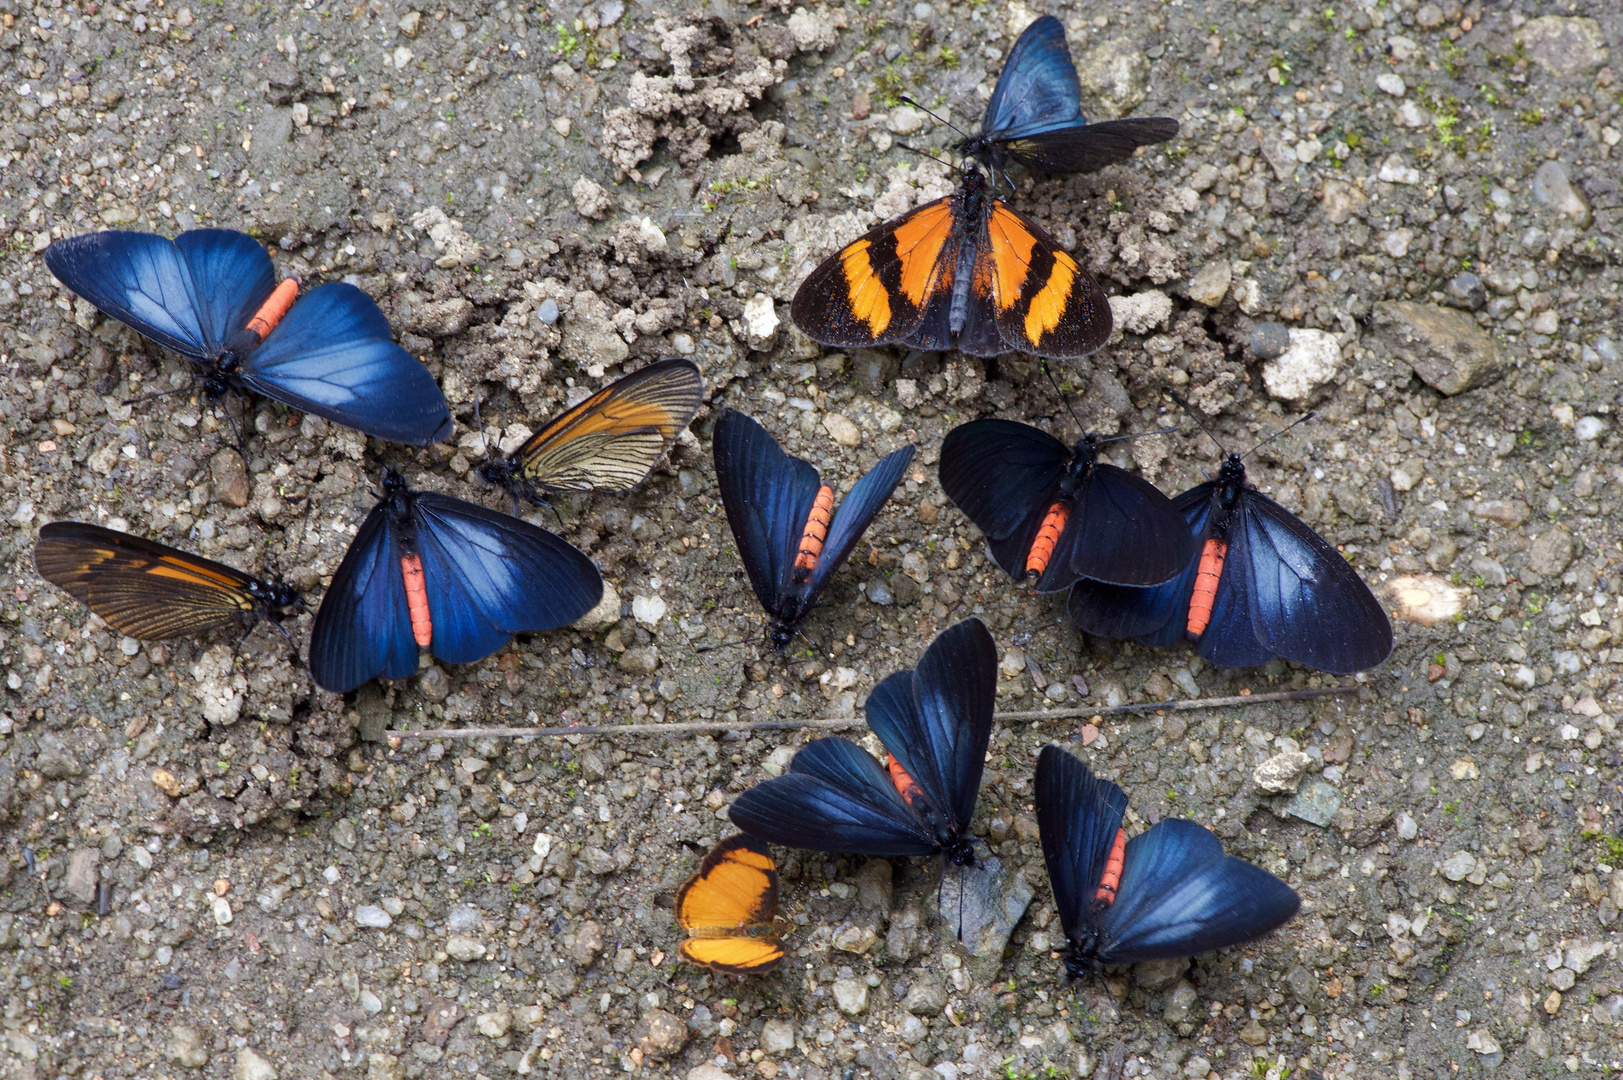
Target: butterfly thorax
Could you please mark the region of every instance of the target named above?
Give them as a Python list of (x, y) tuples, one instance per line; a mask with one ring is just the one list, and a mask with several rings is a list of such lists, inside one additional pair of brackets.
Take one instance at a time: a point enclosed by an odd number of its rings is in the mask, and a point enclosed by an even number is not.
[(298, 604), (300, 600), (300, 594), (289, 585), (280, 580), (256, 580), (250, 582), (246, 590), (261, 610), (274, 613), (279, 613)]
[(986, 210), (985, 178), (980, 172), (972, 170), (965, 174), (964, 179), (955, 196), (960, 210), (956, 220), (972, 223), (968, 226), (976, 231), (970, 241), (960, 244), (952, 279), (952, 295), (949, 313), (949, 329), (954, 336), (961, 334), (967, 324), (973, 275), (977, 257), (979, 223)]
[(1230, 531), (1242, 497), (1246, 488), (1246, 471), (1240, 455), (1232, 453), (1224, 461), (1217, 478), (1214, 496), (1216, 507), (1211, 529), (1212, 536), (1226, 537)]
[(401, 545), (409, 551), (415, 548), (415, 529), (413, 513), (413, 494), (403, 478), (393, 468), (386, 470), (383, 478), (380, 505), (385, 507), (393, 526), (401, 531)]
[(1070, 495), (1083, 488), (1091, 478), (1097, 463), (1099, 444), (1096, 436), (1090, 433), (1076, 443), (1073, 456), (1060, 486), (1060, 495)]

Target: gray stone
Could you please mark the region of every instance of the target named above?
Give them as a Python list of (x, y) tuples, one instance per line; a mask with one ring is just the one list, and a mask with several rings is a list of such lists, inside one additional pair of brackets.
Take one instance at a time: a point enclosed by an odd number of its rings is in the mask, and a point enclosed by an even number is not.
[(1190, 280), (1187, 287), (1187, 292), (1190, 299), (1207, 307), (1215, 307), (1220, 304), (1227, 293), (1232, 280), (1232, 268), (1227, 258), (1218, 258), (1202, 267)]
[(1342, 796), (1334, 786), (1317, 777), (1312, 777), (1302, 784), (1295, 795), (1284, 806), (1285, 812), (1320, 827), (1328, 827), (1342, 803)]
[(1471, 853), (1461, 850), (1455, 852), (1443, 861), (1440, 868), (1443, 875), (1449, 880), (1455, 882), (1463, 881), (1476, 870), (1476, 860)]
[(903, 999), (902, 1006), (910, 1014), (922, 1016), (936, 1016), (941, 1014), (947, 1002), (947, 991), (937, 976), (927, 973), (919, 976), (909, 988)]
[(864, 981), (854, 978), (836, 979), (831, 988), (836, 1006), (843, 1013), (854, 1016), (865, 1012), (868, 1006), (869, 988)]
[(96, 899), (99, 877), (100, 851), (93, 848), (81, 848), (73, 851), (69, 856), (65, 881), (66, 892), (73, 898), (83, 904), (90, 904)]
[(1180, 981), (1167, 996), (1163, 1011), (1163, 1019), (1170, 1024), (1180, 1024), (1191, 1020), (1199, 1003), (1198, 994), (1194, 987), (1187, 982)]
[(1589, 224), (1591, 217), (1590, 205), (1582, 193), (1571, 184), (1566, 169), (1559, 161), (1546, 161), (1535, 173), (1532, 185), (1532, 193), (1536, 199), (1556, 212), (1571, 218), (1583, 228)]
[(1317, 979), (1309, 968), (1298, 963), (1288, 970), (1285, 977), (1285, 983), (1295, 1000), (1310, 1012), (1317, 1012), (1323, 1008), (1324, 1003), (1322, 990)]
[(780, 1019), (770, 1019), (764, 1022), (758, 1041), (759, 1048), (767, 1055), (780, 1055), (789, 1053), (795, 1046), (795, 1027), (792, 1021)]
[(1528, 567), (1543, 578), (1561, 574), (1573, 560), (1575, 549), (1574, 538), (1565, 528), (1555, 527), (1533, 540), (1529, 546), (1527, 556)]
[(1555, 75), (1564, 76), (1598, 68), (1607, 62), (1606, 38), (1599, 23), (1592, 18), (1545, 16), (1528, 21), (1517, 36), (1525, 47), (1528, 57)]
[(238, 1051), (233, 1075), (235, 1080), (277, 1080), (277, 1072), (273, 1065), (265, 1058), (252, 1049), (244, 1047)]
[(680, 1052), (687, 1042), (688, 1030), (685, 1021), (669, 1011), (661, 1009), (652, 1009), (645, 1014), (644, 1019), (649, 1031), (639, 1044), (645, 1054), (658, 1058), (668, 1058)]
[(935, 892), (939, 912), (946, 925), (959, 928), (959, 940), (972, 957), (979, 962), (977, 970), (992, 964), (994, 973), (1011, 933), (1033, 898), (1034, 892), (1022, 873), (1011, 874), (998, 857), (987, 856), (966, 867), (948, 864), (941, 887)]
[(209, 1052), (202, 1036), (196, 1028), (184, 1025), (178, 1025), (171, 1028), (170, 1036), (165, 1049), (165, 1058), (170, 1061), (185, 1068), (196, 1069), (201, 1068), (209, 1062)]
[(865, 863), (858, 872), (856, 880), (858, 905), (865, 910), (876, 912), (885, 918), (890, 914), (894, 892), (892, 863), (889, 859), (875, 858)]
[(1137, 984), (1149, 990), (1163, 989), (1177, 983), (1188, 969), (1190, 961), (1185, 957), (1151, 961), (1139, 964), (1134, 968), (1134, 979)]
[(342, 818), (332, 827), (331, 834), (333, 841), (346, 850), (354, 850), (358, 842), (357, 831), (353, 822), (346, 818)]
[(459, 934), (452, 934), (446, 942), (445, 951), (451, 958), (464, 962), (470, 962), (482, 958), (486, 951), (484, 944), (476, 938), (469, 935)]
[(545, 325), (550, 326), (556, 323), (560, 316), (560, 310), (557, 300), (549, 297), (543, 300), (538, 307), (536, 312), (538, 320)]
[(1100, 43), (1086, 54), (1076, 66), (1082, 89), (1102, 107), (1100, 111), (1102, 119), (1123, 116), (1145, 99), (1150, 69), (1150, 62), (1140, 42), (1131, 37), (1120, 37)]
[(1463, 272), (1450, 279), (1444, 290), (1445, 302), (1453, 307), (1469, 311), (1481, 310), (1487, 302), (1485, 285), (1478, 276), (1469, 272)]
[(1494, 382), (1503, 375), (1509, 365), (1497, 342), (1482, 330), (1471, 317), (1459, 311), (1410, 301), (1381, 302), (1374, 306), (1371, 341), (1395, 359), (1409, 366), (1424, 382), (1449, 396)]
[(1485, 1028), (1475, 1030), (1468, 1036), (1466, 1044), (1467, 1048), (1481, 1055), (1491, 1055), (1501, 1053), (1502, 1047), (1489, 1030)]
[(386, 929), (392, 925), (392, 918), (388, 912), (381, 907), (374, 905), (361, 905), (355, 909), (354, 917), (357, 924), (364, 927)]
[(1266, 361), (1275, 359), (1284, 353), (1291, 343), (1289, 329), (1280, 323), (1270, 321), (1256, 324), (1250, 340), (1250, 348), (1253, 355), (1258, 359)]

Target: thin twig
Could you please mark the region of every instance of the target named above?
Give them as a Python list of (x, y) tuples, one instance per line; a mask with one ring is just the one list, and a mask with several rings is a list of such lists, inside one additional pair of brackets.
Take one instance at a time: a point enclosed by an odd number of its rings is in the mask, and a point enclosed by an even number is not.
[[(507, 727), (451, 728), (413, 730), (389, 729), (382, 734), (387, 738), (440, 739), (550, 737), (572, 735), (595, 736), (642, 734), (714, 733), (812, 729), (836, 729), (862, 726), (865, 720), (855, 716), (849, 718), (744, 722), (707, 721), (670, 723), (544, 727)], [(1148, 711), (1183, 711), (1310, 699), (1325, 696), (1355, 693), (1359, 687), (1345, 686), (1239, 696), (1145, 703), (1103, 708), (1078, 708), (994, 713), (995, 721), (1057, 720), (1096, 717)]]

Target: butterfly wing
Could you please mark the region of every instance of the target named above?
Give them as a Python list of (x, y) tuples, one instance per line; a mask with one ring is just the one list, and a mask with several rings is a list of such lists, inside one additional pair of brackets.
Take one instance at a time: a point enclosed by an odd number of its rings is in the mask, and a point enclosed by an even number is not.
[(333, 693), (348, 693), (375, 677), (403, 679), (417, 671), (419, 651), (413, 636), (402, 571), (399, 541), (388, 504), (382, 502), (366, 518), (332, 578), (314, 620), (310, 644), (309, 666), (314, 682)]
[(575, 622), (600, 602), (604, 587), (598, 570), (586, 556), (560, 537), (522, 520), (475, 504), (435, 493), (421, 491), (412, 496), (417, 522), (417, 537), (433, 630), (432, 653), (450, 663), (468, 663), (484, 658), (503, 646), (515, 633), (553, 629)]
[(1036, 813), (1043, 850), (1055, 900), (1067, 938), (1075, 939), (1081, 935), (1083, 923), (1094, 910), (1097, 891), (1128, 802), (1125, 792), (1115, 783), (1096, 777), (1086, 765), (1058, 746), (1047, 744), (1039, 754), (1034, 787)]
[(249, 590), (255, 579), (231, 567), (121, 532), (77, 522), (53, 522), (42, 526), (34, 553), (35, 565), (42, 577), (65, 590), (122, 633), (141, 640), (162, 640), (183, 635), (196, 635), (235, 625), (243, 613), (252, 612), (256, 606)]
[(728, 813), (735, 826), (760, 839), (783, 846), (831, 852), (891, 856), (930, 855), (941, 849), (928, 825), (907, 805), (886, 772), (865, 749), (841, 737), (812, 740), (795, 755), (788, 773), (752, 786), (734, 800)]
[(1224, 579), (1235, 573), (1243, 579), (1248, 618), (1258, 642), (1273, 653), (1322, 671), (1346, 675), (1376, 666), (1390, 654), (1393, 640), (1388, 616), (1358, 574), (1334, 548), (1307, 525), (1266, 496), (1248, 488), (1241, 496), (1240, 521), (1229, 559), (1239, 564), (1225, 568)]
[(1128, 841), (1117, 899), (1103, 915), (1098, 960), (1109, 966), (1196, 955), (1255, 939), (1285, 923), (1297, 912), (1301, 900), (1283, 881), (1246, 861), (1224, 855), (1220, 842), (1205, 828), (1188, 820), (1168, 819)]
[(807, 604), (815, 599), (834, 572), (848, 557), (852, 549), (901, 481), (915, 453), (913, 445), (907, 445), (886, 456), (856, 483), (835, 510), (822, 550), (812, 571), (807, 588)]
[(717, 420), (713, 435), (713, 452), (718, 484), (734, 539), (756, 595), (768, 613), (776, 613), (788, 584), (798, 545), (821, 483), (817, 471), (807, 462), (787, 455), (765, 429), (747, 415), (727, 408)]
[(121, 231), (106, 231), (67, 238), (50, 246), (45, 253), (47, 266), (62, 284), (106, 314), (166, 348), (197, 360), (208, 359), (275, 289), (274, 271), (265, 249), (245, 234), (224, 230), (197, 230), (182, 234), (179, 242), (151, 234)]
[(1060, 592), (1081, 577), (1127, 586), (1147, 586), (1167, 581), (1186, 567), (1197, 552), (1187, 524), (1170, 499), (1149, 481), (1110, 464), (1095, 461), (1091, 476), (1075, 499), (1072, 511), (1035, 589), (1039, 592)]
[(893, 758), (920, 787), (932, 806), (946, 816), (939, 824), (945, 832), (966, 833), (978, 795), (991, 726), (997, 677), (997, 653), (992, 637), (979, 619), (969, 618), (943, 631), (927, 648), (916, 670), (896, 672), (879, 683), (863, 705), (868, 722)]
[(953, 238), (959, 234), (957, 196), (948, 196), (916, 208), (878, 226), (823, 262), (802, 282), (790, 306), (795, 324), (811, 339), (835, 347), (868, 347), (904, 341), (919, 331), (930, 299), (950, 287), (958, 247)]
[(1080, 103), (1080, 81), (1070, 55), (1063, 26), (1055, 17), (1044, 15), (1027, 26), (1009, 53), (983, 117), (982, 136), (998, 140), (1009, 140), (1062, 125), (1085, 124)]
[(698, 368), (688, 360), (668, 358), (628, 374), (551, 421), (513, 454), (523, 477), (551, 490), (625, 492), (640, 484), (681, 431), (685, 430), (702, 403), (702, 380)]
[(1001, 201), (992, 198), (984, 219), (982, 240), (977, 251), (973, 296), (990, 296), (992, 308), (1005, 348), (1051, 358), (1075, 358), (1089, 354), (1103, 345), (1112, 331), (1112, 315), (1106, 298), (1096, 281), (1039, 226)]
[(1161, 117), (1134, 117), (1032, 132), (1007, 139), (1002, 148), (1006, 154), (1030, 168), (1045, 173), (1087, 173), (1130, 158), (1138, 147), (1168, 141), (1178, 133), (1179, 125), (1175, 119)]
[(963, 424), (949, 431), (942, 445), (938, 474), (943, 489), (956, 506), (981, 530), (998, 565), (1018, 580), (1024, 576), (1027, 555), (1071, 461), (1072, 451), (1059, 440), (1035, 427), (1003, 419), (984, 419)]
[(1185, 640), (1188, 608), (1198, 566), (1198, 555), (1210, 523), (1215, 485), (1206, 483), (1182, 493), (1171, 501), (1187, 524), (1194, 553), (1177, 575), (1158, 585), (1147, 587), (1122, 586), (1084, 578), (1075, 583), (1067, 602), (1067, 611), (1078, 630), (1108, 638), (1134, 638), (1156, 647), (1170, 647)]
[(296, 303), (243, 365), (243, 381), (255, 392), (376, 437), (410, 445), (426, 445), (448, 438), (453, 426), (444, 396), (425, 367), (392, 340), (387, 320), (367, 293), (348, 283), (329, 283), (313, 290)]
[(763, 843), (744, 834), (721, 841), (705, 857), (698, 871), (677, 891), (675, 904), (678, 921), (691, 937), (678, 948), (682, 956), (691, 961), (728, 974), (762, 974), (774, 968), (783, 957), (782, 944), (770, 935), (778, 901), (778, 877), (769, 848)]

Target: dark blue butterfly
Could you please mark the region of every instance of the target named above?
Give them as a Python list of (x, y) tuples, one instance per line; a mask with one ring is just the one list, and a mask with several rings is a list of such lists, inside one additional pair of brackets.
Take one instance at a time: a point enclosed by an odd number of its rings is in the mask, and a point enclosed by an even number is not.
[(1050, 743), (1040, 752), (1035, 781), (1035, 803), (1040, 835), (1056, 904), (1068, 943), (1066, 967), (1073, 979), (1102, 967), (1197, 955), (1255, 939), (1285, 923), (1297, 913), (1301, 899), (1284, 882), (1253, 864), (1225, 855), (1218, 839), (1206, 828), (1185, 819), (1167, 819), (1128, 841), (1120, 828), (1128, 798), (1118, 785), (1098, 778), (1073, 755)]
[(1199, 551), (1179, 575), (1163, 584), (1147, 588), (1130, 588), (1083, 580), (1074, 585), (1066, 607), (1075, 625), (1085, 632), (1109, 638), (1132, 637), (1152, 646), (1168, 647), (1188, 638), (1206, 661), (1225, 667), (1253, 667), (1280, 657), (1329, 673), (1349, 674), (1379, 665), (1392, 652), (1393, 636), (1387, 614), (1359, 576), (1332, 546), (1288, 511), (1247, 484), (1241, 455), (1229, 454), (1216, 479), (1182, 493), (1172, 501), (1188, 523)]
[(56, 279), (107, 315), (194, 362), (210, 397), (247, 390), (385, 440), (426, 446), (450, 436), (452, 424), (444, 397), (425, 367), (392, 341), (388, 322), (369, 296), (349, 283), (322, 284), (294, 305), (299, 281), (291, 277), (278, 285), (266, 249), (246, 234), (228, 230), (191, 230), (172, 240), (150, 234), (114, 230), (71, 237), (49, 246), (44, 258)]
[(517, 633), (551, 629), (571, 624), (595, 607), (603, 595), (603, 581), (591, 560), (563, 539), (517, 518), (453, 497), (410, 489), (395, 471), (387, 470), (381, 499), (365, 520), (332, 579), (315, 618), (310, 649), (310, 670), (317, 684), (336, 693), (346, 693), (375, 677), (402, 679), (417, 671), (420, 648), (449, 663), (471, 663), (492, 654)]
[(916, 669), (893, 673), (876, 686), (863, 706), (868, 723), (889, 753), (888, 766), (882, 766), (865, 749), (844, 738), (823, 738), (807, 744), (793, 758), (787, 773), (749, 788), (734, 801), (729, 812), (732, 822), (747, 834), (788, 847), (844, 853), (895, 856), (944, 854), (958, 866), (974, 863), (970, 824), (978, 794), (991, 727), (997, 675), (997, 653), (991, 636), (979, 619), (970, 618), (944, 630), (926, 650)]
[(1088, 124), (1081, 110), (1079, 80), (1068, 48), (1062, 23), (1046, 14), (1029, 25), (1012, 48), (987, 107), (979, 134), (960, 141), (957, 151), (982, 162), (996, 175), (1003, 171), (1008, 160), (1016, 161), (1035, 171), (1046, 173), (1090, 172), (1130, 157), (1139, 146), (1168, 141), (1180, 128), (1176, 120), (1162, 117), (1130, 118)]
[(719, 485), (731, 530), (754, 591), (771, 621), (769, 637), (776, 650), (784, 649), (815, 604), (818, 596), (901, 480), (915, 452), (911, 444), (891, 453), (856, 483), (836, 511), (831, 487), (822, 484), (817, 470), (809, 462), (788, 456), (756, 420), (729, 408), (715, 422), (712, 451)]

